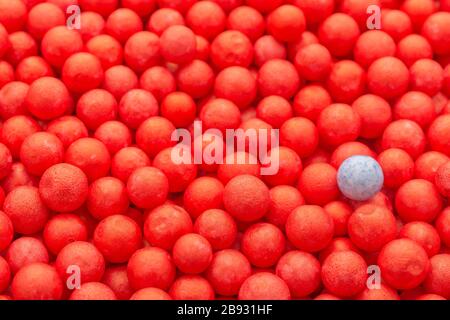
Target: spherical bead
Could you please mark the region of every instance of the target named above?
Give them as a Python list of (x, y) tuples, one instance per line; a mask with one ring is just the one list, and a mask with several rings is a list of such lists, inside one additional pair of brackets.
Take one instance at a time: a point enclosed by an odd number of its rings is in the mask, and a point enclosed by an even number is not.
[(131, 287), (135, 290), (151, 287), (160, 288), (158, 289), (167, 290), (171, 285), (175, 278), (176, 268), (169, 253), (159, 248), (153, 247), (145, 247), (147, 248), (140, 249), (133, 254), (129, 260), (127, 266), (127, 272)]
[(76, 166), (82, 170), (90, 181), (93, 181), (99, 178), (106, 176), (110, 168), (110, 155), (105, 145), (99, 140), (92, 138), (81, 138), (70, 145), (65, 154), (65, 162)]
[(46, 246), (52, 253), (57, 255), (65, 246), (74, 241), (86, 241), (88, 237), (88, 230), (84, 221), (78, 216), (74, 214), (58, 214), (49, 220), (45, 226), (43, 233), (44, 242)]
[(90, 301), (99, 300), (117, 300), (117, 299), (113, 291), (109, 287), (102, 283), (98, 282), (91, 282), (82, 285), (70, 295), (69, 300), (86, 300)]
[(299, 116), (307, 118), (314, 122), (317, 120), (322, 110), (329, 106), (332, 102), (331, 96), (326, 89), (319, 85), (309, 85), (302, 88), (295, 97), (293, 104), (294, 113)]
[(100, 222), (96, 227), (93, 238), (93, 243), (103, 255), (107, 261), (114, 263), (122, 263), (127, 262), (132, 255), (142, 246), (142, 234), (136, 222), (131, 218), (121, 215), (111, 215)]
[(24, 115), (29, 114), (25, 104), (25, 100), (29, 89), (29, 85), (25, 83), (16, 81), (6, 84), (0, 91), (0, 114), (4, 120), (11, 118), (16, 115)]
[(117, 121), (107, 121), (100, 125), (97, 129), (94, 134), (94, 138), (102, 142), (106, 147), (112, 156), (114, 154), (123, 148), (130, 146), (132, 143), (132, 133), (128, 127), (124, 123)]
[(156, 288), (145, 288), (135, 292), (130, 298), (130, 300), (149, 300), (153, 301), (160, 300), (172, 300), (171, 296), (164, 291), (160, 289)]
[(187, 164), (183, 163), (179, 164), (175, 162), (172, 156), (175, 149), (173, 148), (167, 148), (158, 153), (155, 157), (153, 163), (154, 166), (162, 171), (166, 176), (168, 180), (169, 184), (169, 192), (181, 192), (185, 191), (188, 186), (197, 176), (198, 171), (197, 167), (192, 159)]
[(37, 188), (29, 186), (20, 186), (10, 192), (5, 199), (3, 207), (4, 212), (9, 216), (13, 225), (15, 232), (22, 234), (29, 235), (41, 231), (49, 217), (49, 212), (44, 202), (39, 195), (39, 191)]
[(287, 286), (286, 282), (276, 275), (268, 272), (259, 272), (247, 278), (240, 288), (238, 296), (239, 300), (289, 300), (291, 296), (288, 285)]
[(196, 117), (197, 111), (197, 106), (194, 100), (190, 96), (185, 93), (181, 92), (174, 92), (167, 95), (163, 101), (161, 105), (161, 115), (173, 123), (174, 126), (178, 128), (183, 127), (187, 127), (192, 124)]
[(110, 177), (103, 177), (93, 182), (90, 186), (86, 204), (89, 211), (95, 219), (101, 220), (109, 216), (125, 213), (128, 208), (129, 203), (125, 186), (123, 182), (116, 178)]
[(39, 177), (50, 167), (63, 161), (63, 156), (64, 148), (62, 143), (58, 137), (50, 133), (42, 132), (38, 132), (29, 136), (23, 141), (20, 152), (20, 158), (28, 172)]
[(345, 298), (353, 296), (364, 290), (366, 284), (367, 274), (367, 265), (363, 258), (358, 253), (351, 251), (341, 251), (337, 252), (331, 253), (322, 264), (321, 274), (323, 283), (326, 289), (333, 294), (339, 297)]
[(369, 91), (374, 94), (386, 99), (393, 99), (400, 96), (406, 92), (408, 88), (410, 76), (409, 71), (402, 61), (393, 57), (384, 57), (376, 60), (369, 67), (367, 74), (367, 79)]
[(366, 75), (364, 71), (357, 63), (350, 60), (341, 60), (333, 65), (327, 81), (327, 86), (330, 93), (336, 102), (348, 103), (352, 103), (353, 101), (364, 93), (366, 84)]
[(407, 152), (401, 149), (391, 148), (386, 150), (379, 154), (377, 160), (383, 172), (384, 180), (384, 185), (389, 188), (398, 188), (406, 182), (412, 179), (414, 175), (414, 162)]
[(78, 209), (86, 200), (88, 193), (88, 179), (81, 169), (69, 164), (56, 164), (45, 171), (39, 183), (39, 193), (46, 206), (55, 211), (64, 212), (69, 212)]
[(436, 186), (440, 192), (444, 197), (450, 198), (450, 161), (447, 162), (447, 163), (439, 167), (439, 168), (436, 173), (435, 182)]
[(143, 27), (143, 24), (139, 16), (133, 11), (129, 9), (125, 8), (120, 8), (111, 13), (106, 21), (105, 28), (106, 33), (112, 36), (119, 41), (124, 44), (131, 36), (137, 32), (142, 31)]
[(118, 112), (121, 119), (126, 125), (133, 129), (137, 129), (145, 120), (154, 116), (157, 116), (158, 112), (158, 104), (156, 100), (153, 95), (149, 92), (139, 89), (134, 89), (129, 91), (122, 97), (118, 106)]
[(54, 4), (50, 3), (40, 3), (33, 7), (28, 13), (27, 28), (31, 35), (36, 39), (41, 40), (47, 31), (57, 26), (64, 25), (65, 21), (65, 12), (58, 7)]
[[(394, 40), (386, 32), (379, 30), (371, 30), (362, 34), (358, 39), (355, 45), (354, 50), (355, 61), (363, 67), (367, 68), (376, 60), (383, 57), (390, 56), (394, 56), (396, 50), (396, 46)], [(377, 42), (377, 47), (372, 45)]]
[(365, 156), (352, 156), (343, 162), (339, 168), (337, 178), (339, 188), (345, 196), (353, 200), (364, 201), (371, 198), (382, 189), (384, 181), (383, 172), (378, 162), (371, 157)]
[(300, 78), (293, 64), (285, 60), (277, 59), (267, 61), (259, 70), (258, 77), (258, 85), (261, 95), (265, 97), (272, 95), (278, 95), (287, 99), (291, 98), (297, 91), (300, 85)]
[(83, 122), (74, 116), (62, 116), (48, 123), (46, 131), (55, 135), (59, 138), (63, 145), (66, 150), (71, 144), (75, 141), (81, 138), (84, 138), (88, 136), (88, 130)]
[(172, 297), (176, 300), (214, 300), (215, 295), (210, 283), (204, 278), (200, 276), (196, 275), (184, 275), (175, 280), (169, 292)]
[(335, 147), (343, 143), (356, 140), (360, 134), (361, 126), (361, 119), (358, 114), (349, 105), (343, 104), (331, 104), (322, 111), (317, 121), (317, 128), (322, 142), (328, 146)]
[(234, 103), (240, 108), (244, 108), (251, 104), (255, 99), (257, 95), (257, 84), (256, 80), (249, 70), (242, 67), (229, 67), (221, 71), (217, 76), (215, 81), (214, 92), (216, 97), (229, 100)]
[(237, 225), (231, 215), (224, 211), (219, 209), (211, 209), (203, 212), (196, 220), (194, 226), (194, 231), (207, 239), (213, 249), (218, 250), (229, 249), (234, 245), (237, 235)]
[(430, 270), (428, 275), (425, 281), (425, 287), (427, 290), (429, 292), (440, 295), (447, 299), (450, 297), (450, 284), (448, 276), (448, 269), (450, 262), (450, 254), (440, 254), (435, 256), (430, 259)]
[(103, 84), (102, 88), (108, 91), (118, 100), (120, 100), (124, 94), (133, 89), (137, 89), (139, 81), (136, 74), (129, 68), (125, 66), (121, 65), (117, 65), (112, 67), (105, 71)]
[(225, 187), (223, 196), (224, 206), (229, 213), (238, 220), (247, 222), (259, 220), (261, 218), (266, 214), (269, 208), (270, 201), (269, 190), (261, 180), (251, 175), (241, 175), (230, 180)]
[(294, 246), (303, 251), (310, 252), (316, 252), (325, 248), (333, 238), (334, 230), (334, 224), (330, 215), (321, 207), (313, 205), (303, 205), (292, 211), (286, 222), (286, 234), (289, 240)]
[(324, 205), (338, 198), (339, 192), (337, 182), (337, 170), (332, 166), (326, 163), (315, 163), (306, 167), (301, 174), (298, 185), (299, 190), (308, 204)]
[(244, 282), (252, 273), (251, 266), (248, 260), (241, 252), (231, 249), (216, 252), (207, 271), (207, 278), (216, 293), (225, 296), (232, 296), (237, 295)]
[(434, 184), (426, 180), (418, 179), (414, 179), (407, 182), (400, 187), (395, 198), (395, 206), (400, 217), (404, 222), (419, 221), (430, 222), (434, 220), (441, 211), (443, 204), (443, 200)]
[(69, 90), (77, 94), (82, 94), (90, 90), (100, 87), (104, 78), (104, 74), (101, 62), (97, 57), (89, 53), (77, 53), (70, 56), (65, 62), (62, 68), (62, 79)]
[(13, 298), (19, 300), (58, 300), (62, 298), (63, 292), (63, 284), (56, 271), (55, 268), (47, 264), (41, 263), (34, 263), (22, 268), (15, 276), (11, 285), (11, 290)]
[(282, 5), (270, 13), (267, 18), (267, 29), (277, 40), (285, 42), (291, 42), (297, 40), (306, 27), (306, 22), (305, 17), (302, 10), (295, 6), (291, 5)]
[(398, 120), (393, 122), (387, 126), (384, 132), (381, 141), (381, 146), (383, 151), (390, 148), (398, 148), (406, 151), (414, 160), (421, 155), (425, 149), (426, 145), (426, 140), (425, 135), (423, 131), (419, 125), (415, 122), (409, 120), (403, 119), (405, 120)]
[(269, 267), (275, 265), (283, 253), (285, 248), (285, 239), (283, 234), (280, 229), (273, 225), (268, 223), (259, 223), (248, 228), (243, 235), (241, 242), (241, 250), (247, 257), (252, 265), (262, 268)]
[(67, 88), (63, 82), (53, 77), (43, 77), (33, 82), (30, 86), (25, 101), (28, 111), (39, 119), (44, 120), (48, 120), (56, 118), (63, 115), (72, 107), (73, 103), (72, 97), (71, 97)]
[(285, 59), (287, 56), (287, 51), (284, 45), (280, 42), (276, 40), (273, 36), (269, 35), (264, 35), (257, 40), (254, 44), (254, 60), (257, 66), (260, 67), (265, 63), (270, 60), (275, 59)]
[(61, 68), (64, 64), (67, 59), (73, 54), (81, 51), (83, 47), (83, 42), (80, 34), (75, 30), (71, 30), (63, 26), (58, 26), (49, 30), (44, 36), (41, 43), (41, 48), (42, 54), (49, 64), (57, 68)]
[(415, 177), (419, 179), (424, 179), (434, 183), (435, 181), (436, 174), (439, 168), (450, 160), (445, 154), (435, 151), (429, 151), (424, 153), (416, 160), (415, 165)]
[(49, 254), (46, 247), (44, 243), (38, 239), (31, 237), (22, 237), (12, 242), (5, 254), (5, 258), (9, 266), (12, 273), (14, 274), (16, 273), (25, 266), (34, 263), (42, 263), (49, 264)]
[(181, 237), (175, 242), (172, 253), (175, 265), (184, 273), (193, 274), (198, 274), (204, 272), (208, 268), (213, 256), (212, 248), (207, 239), (200, 235), (192, 233), (191, 234), (187, 234)]
[(319, 38), (321, 43), (329, 50), (331, 54), (337, 57), (344, 57), (350, 54), (360, 34), (359, 28), (355, 20), (351, 16), (341, 13), (335, 13), (323, 21), (319, 29)]
[(183, 202), (184, 206), (189, 213), (192, 217), (197, 218), (201, 214), (207, 210), (212, 209), (218, 209), (222, 208), (223, 204), (223, 195), (224, 187), (222, 183), (217, 179), (212, 177), (200, 177), (192, 182), (187, 188), (184, 194), (183, 198)]
[(211, 57), (212, 61), (220, 70), (228, 67), (235, 66), (249, 67), (253, 59), (253, 47), (251, 42), (246, 35), (238, 31), (232, 30), (224, 32), (217, 36), (211, 44)]
[(321, 282), (320, 265), (319, 261), (312, 255), (308, 253), (300, 251), (290, 251), (281, 257), (276, 267), (276, 274), (285, 281), (289, 288), (291, 293), (294, 298), (300, 298), (305, 297), (317, 290)]
[(105, 267), (105, 261), (103, 256), (99, 250), (91, 243), (83, 241), (75, 241), (65, 246), (57, 255), (55, 263), (55, 267), (60, 277), (65, 280), (71, 275), (67, 272), (69, 267), (74, 265), (79, 267), (80, 283), (84, 283), (96, 281), (100, 281), (104, 273)]
[(164, 249), (170, 250), (178, 239), (185, 234), (192, 232), (193, 226), (192, 221), (188, 213), (182, 208), (175, 205), (165, 204), (154, 209), (149, 213), (144, 225), (144, 235), (147, 241), (154, 246)]
[(397, 226), (395, 216), (386, 208), (379, 206), (367, 204), (357, 208), (348, 221), (348, 230), (351, 241), (359, 248), (367, 252), (378, 252), (383, 246), (396, 238), (397, 232)]
[(196, 41), (195, 34), (188, 28), (184, 26), (171, 26), (164, 31), (161, 36), (160, 41), (160, 48), (161, 54), (166, 61), (178, 64), (184, 64), (192, 61), (195, 57), (196, 45)]
[(435, 53), (443, 55), (449, 54), (450, 52), (449, 45), (450, 47), (449, 21), (450, 12), (438, 12), (429, 16), (425, 22), (422, 28), (422, 33), (427, 39), (430, 43)]
[(174, 77), (170, 71), (163, 67), (159, 66), (155, 66), (148, 69), (142, 74), (139, 82), (141, 88), (152, 93), (157, 100), (161, 101), (170, 93), (176, 91), (176, 82)]
[(295, 58), (295, 65), (301, 77), (307, 80), (312, 81), (319, 81), (325, 79), (330, 73), (332, 69), (332, 58), (330, 53), (327, 48), (319, 44), (311, 44), (299, 50)]
[(177, 11), (173, 9), (169, 8), (161, 8), (153, 12), (148, 21), (147, 25), (147, 29), (152, 32), (153, 32), (159, 36), (169, 27), (175, 25), (184, 25), (184, 17)]
[(416, 287), (422, 283), (425, 279), (430, 266), (429, 260), (425, 250), (420, 245), (413, 241), (408, 239), (397, 239), (387, 244), (381, 251), (378, 257), (378, 264), (381, 270), (383, 277), (387, 284), (396, 289), (411, 289)]
[(138, 148), (134, 147), (127, 147), (118, 151), (113, 157), (111, 163), (111, 172), (113, 177), (119, 178), (122, 182), (127, 182), (129, 177), (133, 172), (134, 170), (142, 167), (149, 166), (151, 161), (144, 151)]
[(143, 166), (137, 168), (129, 175), (126, 188), (130, 201), (138, 207), (146, 209), (151, 209), (163, 204), (166, 201), (169, 190), (169, 181), (162, 171), (156, 168), (147, 166)]
[(427, 223), (423, 222), (411, 222), (403, 226), (399, 233), (399, 237), (404, 238), (408, 238), (418, 243), (424, 248), (427, 253), (429, 257), (431, 257), (439, 253), (441, 241), (438, 233), (435, 228), (431, 225)]
[(8, 215), (7, 215), (2, 211), (0, 211), (0, 229), (2, 233), (1, 232), (0, 241), (0, 250), (2, 251), (6, 249), (10, 244), (13, 239), (14, 233), (14, 228), (11, 220)]
[(176, 81), (178, 86), (180, 90), (188, 94), (194, 98), (202, 98), (206, 96), (213, 89), (215, 75), (212, 69), (208, 64), (203, 61), (197, 59), (179, 69), (176, 75)]
[(427, 133), (428, 141), (432, 150), (440, 152), (450, 157), (450, 126), (449, 128), (450, 120), (450, 114), (446, 115), (443, 115), (436, 118), (430, 126)]
[(410, 91), (401, 97), (396, 103), (393, 109), (394, 115), (394, 119), (406, 119), (414, 121), (418, 124), (423, 128), (427, 128), (436, 117), (435, 106), (432, 99), (427, 95), (421, 92), (415, 91)]
[(187, 25), (191, 28), (194, 33), (203, 37), (209, 40), (214, 39), (218, 35), (225, 29), (226, 23), (226, 16), (224, 12), (221, 7), (217, 4), (213, 2), (207, 1), (208, 2), (199, 1), (194, 4), (188, 11), (185, 17)]
[(227, 25), (228, 29), (232, 30), (236, 30), (241, 32), (248, 36), (251, 41), (254, 42), (260, 38), (264, 34), (265, 28), (265, 23), (264, 18), (261, 13), (254, 9), (250, 7), (246, 6), (241, 6), (236, 8), (230, 12), (227, 21)]
[(87, 51), (95, 56), (99, 59), (104, 71), (114, 66), (122, 63), (124, 53), (121, 44), (114, 38), (108, 35), (101, 34), (91, 38), (86, 44)]

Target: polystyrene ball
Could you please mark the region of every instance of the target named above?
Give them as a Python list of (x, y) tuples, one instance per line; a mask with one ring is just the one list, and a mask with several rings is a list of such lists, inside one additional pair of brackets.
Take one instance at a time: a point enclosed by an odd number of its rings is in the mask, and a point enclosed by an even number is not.
[(337, 180), (340, 191), (348, 198), (358, 201), (365, 201), (371, 198), (381, 190), (384, 182), (384, 177), (382, 169), (376, 160), (368, 156), (353, 156), (345, 160), (341, 165), (338, 171)]

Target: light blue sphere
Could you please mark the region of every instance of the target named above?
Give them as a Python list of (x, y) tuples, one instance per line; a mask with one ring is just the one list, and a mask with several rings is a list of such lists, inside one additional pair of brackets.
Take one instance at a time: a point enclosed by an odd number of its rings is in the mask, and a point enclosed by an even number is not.
[(345, 160), (341, 165), (338, 171), (337, 178), (338, 185), (340, 190), (347, 198), (358, 201), (365, 201), (373, 197), (383, 188), (384, 178), (383, 172), (378, 162), (374, 158), (367, 156), (358, 156), (353, 156)]

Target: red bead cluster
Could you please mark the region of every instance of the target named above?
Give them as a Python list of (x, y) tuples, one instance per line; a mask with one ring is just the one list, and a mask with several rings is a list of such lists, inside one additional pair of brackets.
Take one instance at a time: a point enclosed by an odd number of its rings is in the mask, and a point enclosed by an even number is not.
[[(0, 299), (216, 299), (450, 299), (450, 0), (413, 0), (0, 0), (0, 225)], [(229, 129), (279, 130), (279, 146), (268, 146), (279, 155), (279, 170), (273, 175), (260, 174), (267, 163), (255, 162), (249, 150), (223, 156), (227, 161), (241, 156), (245, 163), (176, 163), (172, 157), (176, 142), (171, 138), (178, 127), (193, 132), (195, 120), (200, 120), (205, 133), (192, 142), (206, 149)], [(372, 199), (362, 203), (343, 198), (336, 181), (337, 170), (344, 160), (354, 155), (374, 156), (384, 172), (384, 189)], [(369, 31), (369, 21), (381, 23)]]

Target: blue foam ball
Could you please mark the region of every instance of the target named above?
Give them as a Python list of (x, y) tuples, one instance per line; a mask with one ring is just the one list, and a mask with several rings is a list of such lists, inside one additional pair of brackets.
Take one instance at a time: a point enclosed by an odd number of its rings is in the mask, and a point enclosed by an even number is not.
[(338, 171), (337, 178), (338, 185), (340, 190), (347, 198), (358, 201), (365, 201), (376, 195), (382, 188), (384, 181), (384, 177), (383, 172), (378, 162), (371, 157), (367, 156), (353, 156), (345, 160), (341, 165)]

